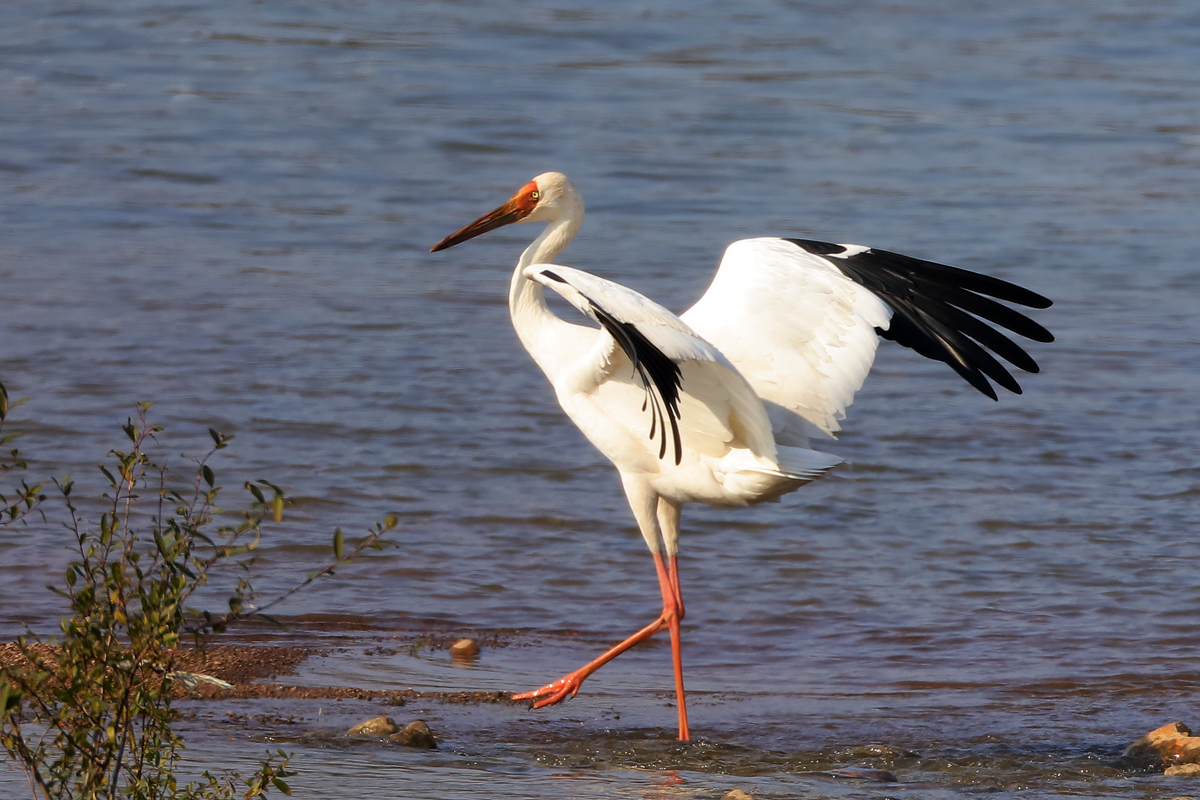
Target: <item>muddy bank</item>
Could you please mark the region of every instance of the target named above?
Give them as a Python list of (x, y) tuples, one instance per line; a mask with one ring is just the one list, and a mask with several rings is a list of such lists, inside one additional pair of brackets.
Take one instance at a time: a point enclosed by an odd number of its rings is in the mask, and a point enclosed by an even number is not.
[[(218, 646), (202, 649), (180, 648), (174, 651), (174, 668), (179, 671), (204, 673), (236, 685), (259, 679), (295, 673), (296, 667), (308, 657), (328, 651), (321, 648), (297, 646)], [(25, 666), (28, 662), (15, 643), (2, 643), (0, 647), (0, 669)], [(57, 659), (58, 648), (48, 644), (33, 644), (28, 647), (36, 657), (53, 664)]]
[[(379, 701), (395, 705), (417, 699), (432, 699), (447, 703), (464, 704), (510, 702), (510, 692), (461, 691), (373, 690), (345, 687), (284, 685), (272, 681), (279, 676), (296, 674), (297, 667), (310, 657), (332, 653), (332, 648), (300, 646), (214, 646), (202, 650), (183, 648), (176, 650), (174, 668), (179, 671), (205, 674), (233, 685), (234, 689), (226, 689), (202, 682), (188, 692), (180, 691), (179, 695), (194, 699), (224, 700), (231, 699), (347, 699)], [(27, 662), (14, 643), (0, 644), (0, 669), (21, 666)], [(55, 659), (57, 648), (39, 643), (31, 648), (38, 657), (51, 661)], [(447, 641), (453, 642), (455, 638), (447, 636)]]

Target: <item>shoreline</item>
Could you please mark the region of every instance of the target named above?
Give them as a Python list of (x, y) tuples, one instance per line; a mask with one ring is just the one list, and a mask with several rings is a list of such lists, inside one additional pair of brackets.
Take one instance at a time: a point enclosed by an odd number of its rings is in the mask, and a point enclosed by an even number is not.
[[(274, 682), (279, 675), (296, 675), (298, 667), (311, 657), (328, 654), (339, 648), (327, 646), (225, 645), (216, 645), (199, 650), (189, 647), (178, 648), (175, 666), (178, 671), (201, 673), (234, 685), (233, 690), (202, 683), (189, 690), (179, 690), (175, 696), (181, 699), (217, 701), (239, 699), (348, 699), (385, 702), (398, 705), (408, 701), (425, 699), (454, 704), (512, 703), (510, 692), (484, 691), (437, 691), (406, 689), (370, 689), (328, 686), (299, 686)], [(0, 643), (0, 669), (19, 665), (23, 658), (14, 642)], [(32, 648), (40, 655), (53, 657), (54, 645), (34, 644)]]

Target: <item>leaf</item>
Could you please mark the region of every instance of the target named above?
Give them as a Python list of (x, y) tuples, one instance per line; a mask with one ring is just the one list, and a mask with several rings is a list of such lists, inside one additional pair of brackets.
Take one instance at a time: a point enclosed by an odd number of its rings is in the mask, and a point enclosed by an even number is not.
[(274, 520), (277, 524), (281, 523), (283, 519), (284, 499), (281, 494), (276, 494), (273, 500), (273, 510)]
[(259, 503), (265, 504), (265, 498), (261, 490), (257, 486), (247, 481), (244, 486), (249, 490)]
[(342, 530), (339, 528), (335, 530), (333, 537), (333, 547), (335, 558), (336, 560), (341, 561), (343, 557), (344, 547), (344, 539)]
[(290, 796), (292, 793), (288, 784), (278, 777), (274, 777), (272, 780), (273, 785), (282, 793)]
[(384, 530), (390, 530), (396, 527), (398, 523), (398, 518), (394, 515), (387, 515), (384, 519)]
[(211, 468), (207, 465), (202, 465), (202, 471), (203, 477), (210, 488), (214, 486), (215, 482), (215, 476)]
[(4, 719), (14, 710), (18, 707), (21, 699), (22, 693), (17, 689), (6, 682), (0, 682), (0, 719)]
[(4, 420), (7, 414), (8, 408), (8, 394), (4, 384), (0, 381), (0, 421)]
[(286, 625), (285, 625), (273, 616), (263, 613), (258, 613), (257, 617), (264, 620), (279, 629), (285, 631), (289, 630)]

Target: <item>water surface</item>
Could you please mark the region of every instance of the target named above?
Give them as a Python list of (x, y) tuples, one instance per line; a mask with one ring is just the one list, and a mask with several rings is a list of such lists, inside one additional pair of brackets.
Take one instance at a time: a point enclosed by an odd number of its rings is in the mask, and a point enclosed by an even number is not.
[[(518, 226), (433, 257), (427, 248), (546, 169), (567, 171), (586, 196), (590, 217), (562, 261), (618, 280), (680, 311), (701, 295), (726, 243), (740, 237), (776, 234), (869, 244), (999, 275), (1056, 299), (1038, 318), (1059, 340), (1033, 349), (1044, 373), (1020, 378), (1027, 393), (992, 404), (942, 366), (885, 345), (834, 450), (852, 466), (776, 504), (739, 512), (688, 507), (684, 521), (685, 654), (696, 744), (673, 744), (668, 649), (642, 648), (604, 669), (574, 702), (548, 711), (431, 708), (446, 741), (436, 756), (340, 743), (334, 736), (367, 707), (315, 714), (289, 740), (310, 796), (392, 796), (399, 786), (423, 786), (431, 796), (716, 797), (737, 786), (760, 797), (881, 796), (889, 789), (797, 773), (862, 762), (893, 770), (920, 797), (984, 790), (1130, 798), (1175, 790), (1167, 778), (1131, 776), (1108, 766), (1128, 740), (1196, 709), (1200, 468), (1197, 408), (1200, 158), (1200, 14), (1187, 2), (1054, 4), (691, 2), (169, 4), (120, 0), (105, 4), (12, 2), (0, 33), (1, 377), (14, 398), (30, 397), (11, 419), (34, 475), (74, 475), (79, 495), (100, 494), (99, 463), (137, 400), (151, 400), (172, 465), (205, 450), (209, 425), (238, 437), (214, 463), (231, 507), (244, 479), (270, 478), (302, 501), (263, 545), (261, 590), (284, 587), (325, 555), (334, 526), (357, 532), (390, 512), (401, 517), (398, 545), (296, 597), (283, 614), (300, 630), (365, 619), (295, 680), (462, 689), (524, 689), (543, 684), (649, 620), (659, 608), (653, 571), (611, 468), (572, 427), (510, 329), (504, 301), (510, 268), (535, 230)], [(53, 628), (61, 609), (41, 585), (57, 578), (67, 557), (52, 519), (0, 537), (0, 636)], [(467, 632), (518, 628), (511, 647), (489, 649), (473, 669), (455, 668), (443, 652), (366, 656), (375, 643), (430, 629)], [(278, 729), (198, 724), (190, 736), (224, 758), (254, 751)], [(871, 741), (918, 753), (916, 760), (854, 755)]]

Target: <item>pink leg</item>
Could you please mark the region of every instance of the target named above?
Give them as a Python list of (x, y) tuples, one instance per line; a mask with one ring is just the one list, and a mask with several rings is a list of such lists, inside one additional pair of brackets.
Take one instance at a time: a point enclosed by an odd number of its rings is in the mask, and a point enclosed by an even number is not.
[(681, 650), (680, 624), (685, 614), (680, 585), (677, 556), (671, 555), (669, 562), (669, 573), (676, 613), (667, 620), (670, 630), (677, 699), (679, 730), (679, 741), (688, 741), (690, 737), (687, 716)]
[(512, 695), (513, 700), (534, 699), (534, 708), (540, 708), (560, 702), (577, 694), (584, 680), (601, 667), (635, 645), (653, 636), (665, 628), (670, 630), (675, 668), (677, 696), (679, 701), (680, 741), (689, 739), (684, 701), (682, 677), (682, 666), (679, 644), (679, 624), (683, 611), (682, 601), (678, 592), (677, 562), (675, 557), (671, 558), (670, 571), (661, 554), (653, 553), (663, 601), (663, 611), (656, 620), (589, 663), (553, 682), (533, 691)]
[(676, 606), (679, 620), (682, 621), (685, 617), (685, 611), (682, 596), (678, 566), (678, 557), (674, 555), (669, 558), (668, 565), (668, 572), (673, 596)]

